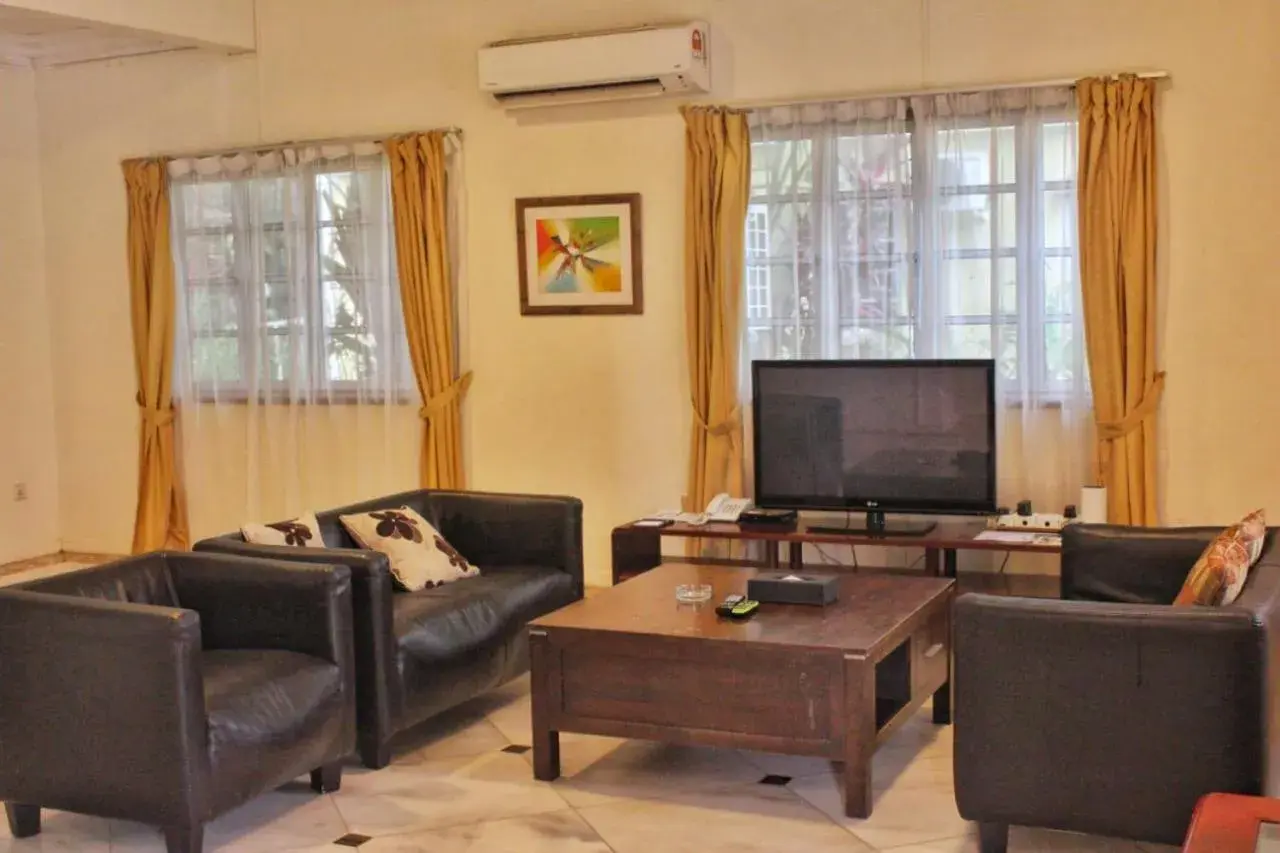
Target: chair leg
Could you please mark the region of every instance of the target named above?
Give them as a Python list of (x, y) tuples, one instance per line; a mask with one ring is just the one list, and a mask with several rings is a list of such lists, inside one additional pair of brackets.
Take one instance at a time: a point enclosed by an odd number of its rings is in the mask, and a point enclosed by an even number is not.
[(203, 853), (203, 824), (196, 823), (169, 826), (163, 827), (167, 853)]
[(978, 824), (979, 834), (979, 846), (981, 853), (1006, 853), (1008, 844), (1009, 824), (981, 822)]
[(361, 762), (367, 769), (378, 770), (383, 768), (391, 763), (391, 751), (389, 746), (386, 742), (366, 741), (359, 744), (359, 754)]
[(322, 794), (335, 792), (341, 789), (342, 767), (341, 762), (333, 762), (311, 771), (311, 786), (314, 792)]
[(41, 830), (41, 807), (5, 802), (5, 811), (11, 834), (15, 838), (27, 838), (39, 834)]

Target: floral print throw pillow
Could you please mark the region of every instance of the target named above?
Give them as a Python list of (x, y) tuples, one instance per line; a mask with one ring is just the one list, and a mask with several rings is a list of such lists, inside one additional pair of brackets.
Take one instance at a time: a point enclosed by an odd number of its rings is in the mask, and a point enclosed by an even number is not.
[(1224, 606), (1233, 603), (1243, 590), (1250, 569), (1258, 560), (1264, 547), (1266, 534), (1265, 510), (1260, 509), (1245, 517), (1241, 522), (1226, 529), (1210, 543), (1189, 573), (1182, 589), (1173, 603), (1179, 606), (1201, 605), (1206, 606)]
[(290, 520), (267, 524), (247, 524), (240, 528), (246, 542), (262, 545), (322, 548), (326, 547), (321, 537), (319, 523), (314, 513), (308, 512)]
[(479, 575), (479, 569), (472, 565), (444, 539), (442, 535), (419, 514), (409, 506), (340, 516), (339, 520), (361, 547), (387, 554), (391, 571), (397, 583), (407, 591), (416, 591)]

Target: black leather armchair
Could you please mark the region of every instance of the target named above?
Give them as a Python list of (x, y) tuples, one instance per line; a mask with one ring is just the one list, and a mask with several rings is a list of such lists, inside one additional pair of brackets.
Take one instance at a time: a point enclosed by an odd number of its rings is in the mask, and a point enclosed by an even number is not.
[(1221, 608), (1169, 607), (1201, 551), (1222, 528), (1150, 529), (1081, 525), (1068, 528), (1063, 537), (1061, 601), (964, 595), (955, 604), (955, 782), (958, 807), (963, 817), (980, 823), (982, 853), (1005, 851), (1009, 824), (1069, 830), (1169, 844), (1181, 843), (1197, 800), (1209, 791), (1280, 794), (1280, 671), (1280, 549), (1273, 529), (1238, 601)]
[[(326, 549), (247, 544), (238, 532), (198, 542), (195, 550), (313, 562), (341, 562), (352, 572), (357, 689), (357, 742), (363, 764), (374, 769), (390, 763), (392, 735), (507, 681), (528, 669), (528, 643), (524, 628), (528, 621), (579, 599), (583, 596), (582, 503), (576, 498), (445, 491), (414, 490), (316, 514)], [(482, 570), (481, 576), (414, 593), (394, 590), (385, 555), (360, 549), (338, 520), (340, 515), (408, 505), (418, 511), (463, 555)]]
[(200, 853), (205, 822), (308, 771), (316, 791), (337, 790), (341, 779), (341, 760), (354, 749), (354, 698), (349, 570), (341, 566), (309, 566), (205, 554), (153, 553), (0, 591), (0, 794), (15, 838), (38, 834), (42, 806), (162, 826), (169, 853)]

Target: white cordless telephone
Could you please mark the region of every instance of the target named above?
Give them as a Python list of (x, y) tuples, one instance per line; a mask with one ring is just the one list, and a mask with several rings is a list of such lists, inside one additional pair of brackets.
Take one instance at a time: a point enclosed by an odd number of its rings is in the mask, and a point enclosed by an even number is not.
[(742, 512), (752, 507), (752, 501), (747, 498), (732, 498), (726, 493), (722, 493), (715, 496), (707, 506), (705, 513), (709, 521), (718, 522), (737, 522)]

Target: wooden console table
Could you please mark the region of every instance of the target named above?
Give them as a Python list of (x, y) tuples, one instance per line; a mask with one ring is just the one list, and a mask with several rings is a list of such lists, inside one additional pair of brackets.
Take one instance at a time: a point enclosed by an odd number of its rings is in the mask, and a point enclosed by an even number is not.
[(974, 537), (987, 528), (982, 520), (941, 520), (931, 532), (921, 536), (850, 534), (812, 531), (806, 524), (767, 526), (745, 526), (729, 523), (710, 523), (699, 526), (677, 523), (662, 527), (638, 527), (631, 523), (614, 528), (612, 535), (613, 579), (614, 585), (662, 564), (661, 541), (663, 537), (749, 541), (764, 543), (764, 566), (772, 568), (780, 567), (780, 545), (788, 543), (787, 565), (794, 570), (803, 569), (803, 545), (808, 544), (857, 545), (921, 548), (925, 550), (925, 572), (934, 576), (955, 578), (958, 550), (1011, 551), (1059, 554), (1061, 547), (979, 540)]

